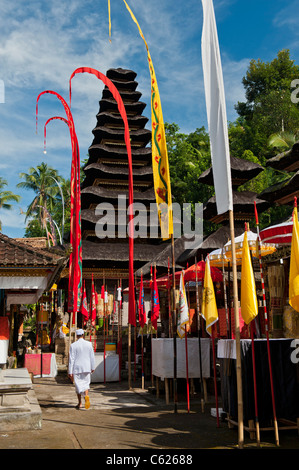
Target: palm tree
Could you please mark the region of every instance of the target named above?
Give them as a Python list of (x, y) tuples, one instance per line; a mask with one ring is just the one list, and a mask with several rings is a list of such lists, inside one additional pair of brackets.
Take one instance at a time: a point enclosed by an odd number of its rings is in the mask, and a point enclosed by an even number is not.
[(28, 207), (26, 213), (26, 218), (39, 216), (38, 217), (41, 222), (42, 227), (46, 228), (47, 220), (46, 211), (52, 212), (56, 203), (56, 196), (60, 188), (55, 183), (61, 179), (57, 171), (43, 162), (35, 168), (33, 167), (29, 168), (29, 173), (20, 173), (19, 177), (25, 180), (25, 181), (18, 183), (17, 187), (34, 191), (36, 195)]
[[(6, 180), (4, 178), (0, 177), (0, 209), (12, 210), (12, 205), (8, 202), (12, 201), (19, 202), (20, 200), (20, 196), (15, 194), (14, 193), (10, 191), (4, 190), (2, 189), (8, 184)], [(2, 230), (2, 224), (0, 220), (0, 230)]]
[(283, 151), (289, 149), (297, 142), (299, 138), (298, 131), (294, 132), (282, 131), (281, 132), (270, 135), (269, 139), (268, 140), (268, 144), (269, 146)]

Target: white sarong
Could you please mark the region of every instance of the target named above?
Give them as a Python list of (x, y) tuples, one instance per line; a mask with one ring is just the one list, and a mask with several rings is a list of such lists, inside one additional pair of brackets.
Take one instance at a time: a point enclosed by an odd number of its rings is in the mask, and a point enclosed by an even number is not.
[(83, 372), (85, 373), (80, 373), (74, 374), (74, 382), (77, 394), (81, 394), (83, 393), (90, 388), (91, 374), (90, 372)]

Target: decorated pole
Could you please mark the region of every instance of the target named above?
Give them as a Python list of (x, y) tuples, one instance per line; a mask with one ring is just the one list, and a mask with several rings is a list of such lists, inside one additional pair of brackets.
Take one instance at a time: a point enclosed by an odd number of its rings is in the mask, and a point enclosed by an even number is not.
[(275, 436), (276, 445), (279, 446), (279, 440), (278, 425), (277, 421), (274, 391), (273, 377), (272, 368), (271, 354), (269, 336), (269, 332), (268, 313), (267, 309), (265, 288), (264, 281), (262, 262), (261, 251), (261, 242), (259, 230), (259, 222), (257, 209), (255, 200), (254, 202), (255, 210), (255, 215), (257, 231), (257, 241), (258, 241), (257, 245), (260, 271), (262, 288), (263, 298), (263, 306), (264, 310), (265, 326), (267, 346), (268, 359), (270, 380), (271, 396), (272, 402), (273, 416)]
[(82, 250), (81, 227), (81, 203), (80, 180), (80, 158), (79, 147), (72, 114), (68, 105), (62, 96), (56, 92), (51, 90), (45, 90), (38, 95), (36, 103), (36, 133), (38, 122), (38, 105), (40, 97), (47, 93), (55, 95), (61, 102), (64, 108), (67, 117), (67, 121), (65, 121), (68, 125), (70, 132), (72, 151), (71, 180), (71, 226), (70, 235), (72, 250), (70, 255), (69, 268), (68, 306), (70, 314), (70, 338), (69, 347), (71, 342), (71, 333), (72, 325), (76, 323), (76, 319), (77, 311), (80, 306), (80, 296), (82, 288)]
[(196, 269), (195, 267), (196, 283), (196, 297), (197, 317), (197, 326), (198, 334), (199, 354), (200, 378), (201, 394), (201, 404), (202, 412), (204, 412), (204, 398), (203, 385), (202, 364), (201, 342), (200, 325), (200, 306), (199, 302), (198, 285), (198, 273), (197, 258), (195, 255), (195, 263)]
[(128, 384), (131, 389), (131, 325), (136, 326), (135, 300), (134, 283), (134, 236), (133, 213), (133, 179), (132, 158), (129, 127), (128, 122), (127, 115), (124, 104), (119, 92), (111, 80), (99, 71), (95, 69), (87, 67), (79, 67), (72, 74), (69, 81), (70, 102), (71, 104), (71, 81), (74, 76), (79, 73), (89, 73), (94, 75), (104, 83), (109, 89), (113, 97), (116, 101), (119, 111), (124, 123), (124, 138), (128, 155), (128, 173), (129, 195), (129, 205), (128, 209), (129, 217), (129, 225), (128, 229), (129, 243), (129, 297), (128, 334), (128, 359), (129, 371)]
[(222, 67), (215, 14), (212, 0), (202, 0), (203, 16), (202, 42), (201, 46), (207, 115), (210, 139), (211, 155), (217, 210), (217, 214), (228, 213), (229, 215), (230, 236), (232, 243), (233, 292), (235, 317), (237, 394), (238, 408), (238, 440), (239, 448), (243, 448), (244, 444), (243, 404), (241, 362), (240, 333), (236, 255), (234, 237), (234, 225), (233, 198), (231, 176), (230, 155), (227, 120), (226, 105)]

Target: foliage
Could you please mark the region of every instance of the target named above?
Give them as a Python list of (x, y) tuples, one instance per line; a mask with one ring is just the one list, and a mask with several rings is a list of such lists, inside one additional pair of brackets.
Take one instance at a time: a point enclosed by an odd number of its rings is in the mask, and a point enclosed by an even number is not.
[[(8, 182), (4, 178), (0, 177), (0, 209), (12, 210), (12, 205), (9, 203), (12, 201), (19, 202), (20, 200), (20, 196), (13, 193), (13, 192), (3, 189), (7, 186)], [(2, 230), (2, 224), (0, 220), (0, 230)]]
[[(277, 57), (270, 62), (264, 62), (260, 60), (251, 60), (246, 74), (242, 81), (245, 89), (245, 93), (247, 101), (242, 103), (238, 102), (235, 107), (239, 115), (240, 119), (237, 120), (236, 125), (242, 126), (243, 132), (242, 141), (244, 144), (243, 150), (251, 150), (259, 159), (262, 164), (264, 159), (275, 154), (275, 150), (269, 146), (269, 138), (272, 134), (285, 131), (295, 133), (299, 127), (299, 106), (291, 101), (291, 82), (299, 76), (299, 68), (290, 58), (290, 54), (289, 50), (283, 50), (278, 52)], [(236, 131), (233, 124), (233, 131)]]

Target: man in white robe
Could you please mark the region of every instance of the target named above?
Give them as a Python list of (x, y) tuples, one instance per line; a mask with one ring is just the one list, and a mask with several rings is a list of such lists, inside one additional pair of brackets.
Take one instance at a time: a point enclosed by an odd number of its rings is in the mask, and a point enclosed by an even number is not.
[(71, 380), (75, 385), (78, 401), (77, 409), (81, 409), (82, 394), (85, 398), (85, 407), (87, 410), (90, 406), (89, 389), (91, 378), (91, 373), (93, 373), (95, 368), (95, 359), (92, 344), (84, 339), (84, 331), (80, 329), (76, 331), (77, 341), (71, 344), (70, 349), (69, 356), (68, 373)]

